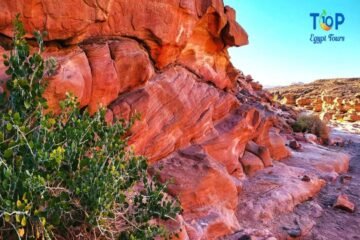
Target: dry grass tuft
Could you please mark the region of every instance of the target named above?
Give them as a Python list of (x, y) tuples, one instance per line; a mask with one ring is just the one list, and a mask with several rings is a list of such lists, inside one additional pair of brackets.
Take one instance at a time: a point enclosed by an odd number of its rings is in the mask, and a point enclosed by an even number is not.
[(326, 144), (329, 140), (329, 132), (330, 132), (329, 128), (324, 121), (321, 120), (318, 116), (313, 114), (307, 115), (303, 114), (305, 115), (300, 115), (297, 120), (292, 126), (293, 130), (296, 132), (312, 133), (313, 134), (320, 138)]

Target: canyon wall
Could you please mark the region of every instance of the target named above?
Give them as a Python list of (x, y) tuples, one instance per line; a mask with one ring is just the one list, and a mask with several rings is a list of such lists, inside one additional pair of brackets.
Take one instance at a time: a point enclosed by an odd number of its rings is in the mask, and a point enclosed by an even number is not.
[[(242, 217), (237, 215), (239, 202), (243, 187), (243, 181), (262, 169), (272, 166), (274, 160), (281, 160), (291, 155), (281, 134), (290, 131), (284, 120), (278, 117), (271, 104), (271, 96), (249, 76), (245, 76), (231, 64), (227, 48), (234, 46), (241, 46), (248, 43), (248, 35), (235, 19), (235, 11), (220, 0), (65, 0), (61, 1), (45, 0), (2, 0), (0, 4), (0, 15), (1, 53), (7, 52), (12, 34), (12, 20), (19, 12), (30, 38), (32, 29), (47, 31), (45, 55), (55, 57), (58, 63), (56, 74), (50, 78), (45, 96), (52, 110), (59, 111), (58, 101), (63, 99), (67, 91), (73, 92), (78, 98), (82, 107), (88, 107), (90, 112), (96, 111), (99, 106), (108, 106), (107, 117), (109, 121), (115, 118), (130, 118), (138, 113), (141, 117), (131, 130), (130, 143), (137, 154), (146, 155), (150, 164), (152, 173), (159, 171), (161, 179), (174, 181), (169, 187), (170, 194), (179, 197), (183, 210), (181, 226), (185, 226), (179, 237), (183, 239), (213, 239), (234, 233), (241, 228), (239, 221)], [(1, 62), (0, 67), (1, 92), (7, 77)], [(322, 181), (317, 181), (310, 193), (318, 191)]]

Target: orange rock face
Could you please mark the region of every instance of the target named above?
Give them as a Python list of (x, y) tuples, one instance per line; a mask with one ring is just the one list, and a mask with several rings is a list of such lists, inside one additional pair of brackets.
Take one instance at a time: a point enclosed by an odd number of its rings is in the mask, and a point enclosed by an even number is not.
[(227, 114), (230, 110), (238, 105), (236, 99), (230, 94), (221, 93), (219, 90), (204, 83), (198, 82), (193, 74), (180, 67), (176, 67), (156, 76), (144, 87), (125, 95), (112, 104), (111, 108), (116, 116), (127, 119), (132, 116), (138, 111), (141, 115), (141, 120), (136, 122), (135, 126), (132, 128), (133, 134), (131, 142), (138, 153), (148, 156), (150, 162), (156, 161), (166, 156), (173, 151), (186, 145), (191, 141), (199, 141), (207, 132), (214, 131), (214, 122), (223, 117), (222, 113)]
[(141, 85), (151, 78), (154, 73), (154, 70), (146, 51), (142, 49), (140, 45), (136, 41), (128, 39), (123, 39), (101, 44), (90, 44), (85, 46), (85, 51), (88, 58), (93, 79), (93, 89), (89, 106), (90, 113), (96, 111), (99, 105), (107, 106), (122, 93)]
[(254, 154), (261, 159), (265, 167), (268, 167), (273, 165), (273, 160), (271, 157), (269, 149), (266, 147), (257, 145), (255, 142), (251, 141), (249, 141), (246, 146), (246, 150)]
[(232, 87), (236, 79), (231, 74), (234, 70), (228, 59), (227, 52), (223, 50), (229, 46), (240, 46), (248, 43), (247, 34), (235, 20), (235, 11), (228, 7), (224, 8), (222, 1), (216, 0), (204, 0), (200, 1), (188, 0), (159, 1), (155, 0), (145, 0), (139, 1), (135, 4), (129, 0), (106, 0), (102, 1), (66, 0), (61, 2), (61, 9), (52, 1), (45, 0), (27, 1), (22, 0), (10, 1), (6, 0), (0, 3), (1, 10), (0, 17), (0, 32), (8, 36), (12, 36), (12, 29), (11, 22), (17, 13), (22, 14), (28, 33), (34, 29), (45, 30), (49, 33), (47, 40), (59, 40), (64, 41), (68, 44), (74, 44), (98, 38), (107, 39), (119, 36), (127, 36), (140, 40), (148, 48), (157, 68), (163, 68), (178, 61), (194, 68), (207, 81), (211, 81), (221, 88)]
[(59, 101), (64, 99), (66, 92), (72, 92), (76, 97), (77, 95), (81, 107), (87, 106), (90, 102), (92, 89), (92, 79), (91, 70), (86, 55), (82, 49), (78, 47), (74, 47), (58, 52), (50, 52), (47, 54), (54, 56), (59, 64), (58, 65), (57, 74), (48, 79), (49, 84), (44, 95), (45, 98), (47, 99), (49, 108), (56, 112), (60, 111)]
[[(52, 111), (59, 112), (59, 100), (64, 99), (66, 92), (71, 92), (78, 97), (81, 107), (87, 107), (92, 114), (101, 106), (109, 106), (105, 117), (109, 122), (115, 118), (129, 119), (139, 113), (140, 117), (129, 133), (129, 143), (136, 153), (147, 156), (153, 174), (158, 171), (162, 181), (175, 180), (169, 187), (171, 194), (178, 197), (184, 210), (181, 223), (186, 229), (181, 235), (183, 239), (214, 239), (231, 234), (241, 229), (238, 213), (240, 200), (243, 196), (243, 184), (275, 164), (277, 160), (281, 160), (290, 156), (280, 129), (285, 124), (279, 120), (272, 104), (270, 94), (263, 90), (260, 84), (233, 67), (226, 48), (233, 46), (241, 46), (248, 43), (248, 37), (245, 31), (235, 20), (235, 12), (231, 7), (224, 7), (222, 0), (101, 0), (65, 0), (60, 3), (48, 0), (2, 0), (0, 4), (0, 33), (5, 36), (12, 36), (11, 21), (17, 13), (21, 14), (27, 31), (34, 29), (45, 30), (49, 33), (46, 42), (48, 46), (45, 56), (53, 56), (59, 62), (55, 75), (48, 79), (49, 83), (45, 96)], [(285, 181), (287, 176), (295, 177), (298, 170), (291, 171), (284, 165), (279, 165), (277, 172), (283, 173), (281, 180)], [(0, 60), (0, 92), (4, 88), (3, 84), (7, 79), (5, 68)], [(319, 190), (320, 182), (315, 186), (301, 185), (306, 196)], [(7, 52), (0, 47), (0, 53)]]
[[(161, 162), (166, 164), (167, 170), (163, 180), (174, 177), (177, 181), (171, 189), (171, 193), (178, 196), (184, 209), (184, 217), (186, 228), (190, 239), (213, 239), (227, 234), (239, 228), (234, 214), (241, 186), (237, 180), (245, 177), (239, 158), (243, 155), (248, 141), (253, 138), (261, 120), (258, 110), (250, 107), (243, 110), (237, 98), (224, 89), (235, 91), (239, 72), (232, 66), (226, 49), (230, 46), (240, 46), (249, 43), (245, 30), (235, 21), (235, 11), (229, 7), (225, 8), (221, 0), (179, 0), (167, 1), (149, 0), (137, 2), (126, 0), (108, 0), (102, 1), (66, 0), (61, 2), (61, 8), (54, 1), (38, 0), (30, 2), (22, 0), (11, 1), (7, 0), (0, 3), (0, 33), (11, 38), (12, 32), (11, 20), (20, 12), (27, 32), (31, 33), (33, 29), (48, 31), (46, 42), (50, 42), (45, 55), (54, 57), (57, 61), (58, 65), (55, 75), (48, 79), (49, 85), (44, 95), (51, 110), (55, 112), (59, 112), (59, 101), (64, 99), (66, 92), (72, 92), (78, 99), (81, 107), (87, 107), (92, 114), (101, 106), (111, 106), (106, 116), (108, 120), (119, 117), (128, 119), (136, 114), (140, 114), (141, 118), (132, 129), (129, 142), (137, 153), (145, 155), (154, 166)], [(5, 69), (0, 64), (0, 78), (6, 80)], [(207, 222), (207, 227), (202, 226), (201, 222)], [(198, 146), (196, 151), (191, 146)]]
[[(161, 177), (164, 181), (172, 179), (173, 183), (169, 185), (170, 193), (178, 196), (184, 211), (184, 218), (188, 223), (186, 227), (190, 239), (215, 239), (235, 230), (239, 227), (235, 218), (234, 212), (237, 205), (238, 190), (231, 177), (223, 166), (207, 155), (199, 145), (193, 145), (189, 147), (178, 151), (153, 165), (156, 168), (162, 168), (159, 171)], [(195, 219), (198, 221), (190, 221)]]

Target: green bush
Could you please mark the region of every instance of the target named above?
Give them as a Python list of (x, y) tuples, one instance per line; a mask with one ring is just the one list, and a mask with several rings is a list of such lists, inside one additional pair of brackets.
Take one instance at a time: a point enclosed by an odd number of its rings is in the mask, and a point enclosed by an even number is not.
[(53, 59), (45, 60), (41, 57), (44, 47), (42, 36), (39, 32), (34, 34), (39, 45), (38, 51), (32, 54), (24, 36), (25, 32), (22, 24), (17, 17), (14, 23), (13, 49), (8, 56), (4, 55), (4, 63), (8, 68), (6, 72), (10, 77), (7, 86), (9, 93), (0, 109), (0, 239), (55, 239), (61, 237), (68, 238), (79, 230), (84, 239), (89, 238), (152, 239), (158, 235), (166, 237), (170, 235), (156, 222), (176, 217), (180, 210), (177, 202), (166, 197), (166, 184), (159, 183), (155, 177), (148, 177), (146, 158), (137, 156), (128, 150), (126, 135), (134, 120), (128, 122), (121, 120), (108, 125), (105, 121), (105, 109), (101, 110), (91, 117), (86, 110), (79, 110), (76, 98), (69, 94), (61, 104), (62, 112), (56, 116), (47, 110), (46, 101), (42, 96), (45, 88), (44, 79), (54, 71), (56, 63)]
[(309, 115), (302, 114), (304, 115), (300, 115), (296, 121), (292, 126), (293, 130), (296, 132), (312, 133), (313, 134), (320, 138), (325, 143), (327, 143), (329, 139), (329, 129), (325, 122), (322, 121), (318, 116), (313, 114)]

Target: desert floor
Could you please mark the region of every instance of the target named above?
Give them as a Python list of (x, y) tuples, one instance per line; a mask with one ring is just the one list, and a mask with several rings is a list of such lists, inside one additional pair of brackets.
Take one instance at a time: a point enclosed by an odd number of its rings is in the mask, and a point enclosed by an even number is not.
[[(335, 136), (340, 136), (346, 141), (344, 147), (336, 147), (341, 151), (345, 152), (351, 156), (349, 172), (344, 174), (334, 181), (327, 184), (320, 193), (314, 200), (323, 208), (323, 214), (316, 220), (316, 224), (312, 230), (310, 236), (306, 239), (319, 240), (345, 240), (360, 239), (360, 212), (359, 210), (360, 204), (360, 129), (357, 125), (351, 124), (340, 124), (333, 129), (332, 134)], [(337, 196), (341, 193), (347, 194), (349, 198), (356, 206), (355, 212), (351, 213), (338, 209), (334, 209), (332, 206)], [(342, 182), (341, 179), (348, 179)]]

